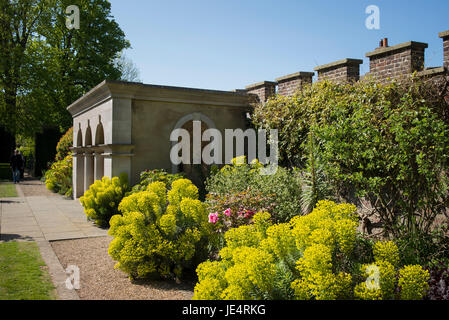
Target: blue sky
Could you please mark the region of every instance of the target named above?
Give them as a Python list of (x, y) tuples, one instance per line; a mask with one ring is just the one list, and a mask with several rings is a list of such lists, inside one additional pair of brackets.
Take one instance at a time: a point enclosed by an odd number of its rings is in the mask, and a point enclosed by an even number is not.
[[(360, 74), (369, 71), (369, 61), (364, 55), (378, 46), (380, 39), (388, 37), (390, 46), (411, 40), (428, 43), (430, 47), (426, 51), (426, 66), (441, 66), (443, 58), (442, 42), (437, 33), (449, 29), (449, 0), (385, 0), (381, 1), (347, 0), (342, 1), (306, 0), (289, 1), (241, 0), (176, 1), (168, 0), (111, 0), (113, 15), (124, 31), (133, 48), (126, 53), (138, 67), (143, 83), (223, 90), (231, 90), (264, 80), (272, 81), (281, 76), (299, 71), (312, 71), (315, 66), (346, 58), (364, 59)], [(366, 15), (365, 10), (368, 5), (377, 5), (380, 10), (380, 30), (368, 30), (365, 26)]]

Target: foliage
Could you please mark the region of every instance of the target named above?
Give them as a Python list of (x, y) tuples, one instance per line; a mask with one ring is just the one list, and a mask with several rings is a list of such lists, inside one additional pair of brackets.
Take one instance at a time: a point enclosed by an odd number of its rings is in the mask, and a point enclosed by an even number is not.
[(401, 290), (401, 300), (420, 300), (425, 296), (428, 289), (429, 272), (418, 265), (408, 265), (399, 271), (399, 279), (398, 283)]
[[(212, 212), (225, 210), (226, 203), (231, 202), (231, 199), (240, 198), (246, 199), (251, 197), (255, 200), (252, 207), (244, 209), (250, 209), (254, 211), (263, 211), (270, 210), (272, 216), (275, 221), (283, 222), (287, 221), (292, 217), (302, 213), (300, 201), (301, 191), (300, 176), (298, 172), (294, 170), (289, 170), (279, 167), (274, 175), (263, 175), (258, 172), (261, 165), (257, 160), (250, 164), (246, 164), (246, 159), (244, 159), (238, 164), (234, 158), (234, 164), (224, 166), (221, 170), (212, 175), (207, 179), (206, 186), (209, 196), (206, 196), (209, 211)], [(235, 206), (242, 206), (241, 203)], [(225, 205), (220, 205), (221, 201)]]
[(154, 170), (148, 170), (141, 172), (140, 177), (140, 183), (136, 185), (132, 188), (132, 193), (144, 191), (151, 183), (159, 181), (165, 184), (167, 189), (171, 188), (172, 183), (176, 180), (180, 179), (184, 177), (182, 173), (170, 174), (163, 170), (156, 169)]
[[(309, 215), (293, 217), (288, 223), (273, 224), (270, 220), (270, 214), (261, 212), (255, 214), (253, 224), (231, 229), (225, 233), (226, 245), (219, 253), (220, 259), (216, 261), (206, 261), (197, 267), (198, 281), (194, 290), (194, 299), (233, 299), (237, 300), (258, 299), (308, 299), (322, 300), (345, 299), (394, 299), (398, 297), (409, 299), (420, 297), (426, 292), (425, 272), (421, 266), (407, 266), (401, 269), (399, 265), (399, 250), (393, 242), (376, 243), (373, 248), (374, 261), (358, 253), (365, 251), (364, 244), (357, 235), (358, 217), (355, 206), (347, 204), (336, 204), (331, 201), (320, 201)], [(416, 280), (412, 280), (411, 275), (416, 276)]]
[[(11, 133), (21, 133), (32, 136), (43, 128), (51, 126), (66, 130), (72, 125), (72, 118), (65, 108), (104, 79), (119, 80), (123, 72), (114, 62), (122, 50), (130, 46), (123, 33), (111, 14), (111, 4), (106, 0), (23, 0), (19, 1), (2, 1), (0, 8), (0, 55), (0, 87), (5, 90), (0, 90), (0, 120)], [(79, 6), (81, 14), (80, 29), (70, 29), (66, 27), (66, 8), (71, 5)]]
[(50, 169), (45, 172), (44, 179), (47, 189), (54, 192), (59, 193), (68, 197), (73, 197), (72, 181), (73, 159), (69, 148), (73, 146), (73, 128), (70, 128), (58, 143), (56, 149), (57, 153), (55, 158), (55, 162), (51, 165)]
[(57, 193), (59, 193), (68, 197), (72, 197), (72, 180), (73, 160), (72, 155), (67, 155), (63, 160), (57, 161), (52, 164), (50, 169), (45, 172), (45, 182), (47, 189)]
[(114, 177), (111, 179), (107, 177), (104, 177), (100, 180), (95, 181), (80, 199), (80, 201), (88, 218), (95, 221), (97, 225), (105, 227), (109, 225), (109, 222), (112, 216), (119, 214), (119, 205), (125, 195), (129, 190), (128, 179), (126, 174), (121, 174), (120, 177)]
[(426, 299), (431, 300), (449, 300), (449, 264), (447, 263), (445, 264), (440, 262), (440, 263), (430, 268), (429, 273), (430, 278), (429, 282), (429, 290)]
[[(315, 144), (319, 151), (319, 160), (325, 179), (332, 182), (334, 197), (351, 201), (365, 197), (380, 217), (386, 234), (390, 234), (396, 239), (407, 237), (411, 245), (415, 239), (424, 239), (429, 234), (436, 216), (444, 213), (449, 203), (448, 181), (449, 147), (449, 128), (448, 105), (444, 98), (447, 83), (445, 79), (426, 81), (413, 77), (407, 80), (381, 85), (369, 79), (352, 84), (338, 84), (324, 81), (305, 88), (292, 97), (275, 97), (262, 106), (257, 107), (254, 114), (255, 125), (267, 129), (276, 127), (279, 131), (279, 144), (281, 161), (285, 164), (305, 169), (310, 161), (309, 133), (313, 132)], [(418, 252), (418, 259), (425, 259), (427, 252)]]
[(55, 159), (56, 161), (60, 161), (62, 160), (70, 154), (70, 148), (73, 147), (73, 127), (72, 127), (63, 135), (57, 145), (56, 149), (57, 153)]
[(188, 179), (179, 179), (172, 183), (171, 190), (167, 191), (165, 183), (159, 181), (150, 183), (144, 191), (132, 194), (121, 201), (119, 208), (123, 215), (114, 215), (110, 222), (111, 227), (109, 233), (114, 238), (110, 245), (108, 252), (117, 263), (115, 267), (129, 274), (131, 278), (161, 277), (165, 278), (182, 277), (185, 270), (193, 270), (199, 261), (204, 258), (207, 241), (210, 230), (205, 205), (198, 200), (198, 190)]
[(222, 195), (216, 195), (208, 194), (206, 201), (210, 210), (209, 221), (215, 225), (214, 229), (220, 233), (224, 233), (228, 230), (243, 225), (251, 223), (253, 215), (260, 210), (269, 212), (272, 211), (273, 197), (269, 195), (264, 197), (262, 194), (256, 194), (247, 190), (242, 192)]

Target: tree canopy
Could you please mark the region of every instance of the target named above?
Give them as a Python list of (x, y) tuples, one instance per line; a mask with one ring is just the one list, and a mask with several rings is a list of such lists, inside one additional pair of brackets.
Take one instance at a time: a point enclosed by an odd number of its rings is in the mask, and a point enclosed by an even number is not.
[[(123, 50), (130, 47), (125, 35), (111, 14), (111, 4), (106, 0), (0, 0), (0, 124), (13, 134), (19, 133), (31, 136), (46, 127), (59, 127), (63, 132), (72, 125), (72, 118), (65, 108), (97, 84), (106, 79), (117, 80), (122, 78), (122, 68), (116, 62)], [(66, 24), (67, 17), (66, 8), (76, 4), (80, 13), (80, 27), (69, 29)]]

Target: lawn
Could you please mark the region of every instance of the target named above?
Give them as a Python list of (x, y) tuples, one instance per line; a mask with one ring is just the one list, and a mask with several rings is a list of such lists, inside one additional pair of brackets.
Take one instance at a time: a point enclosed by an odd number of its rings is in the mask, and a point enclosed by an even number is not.
[(4, 198), (17, 197), (17, 194), (15, 185), (11, 183), (6, 183), (0, 182), (0, 198)]
[(49, 275), (45, 268), (45, 264), (41, 258), (37, 244), (33, 242), (27, 243), (10, 242), (0, 244), (0, 300), (51, 300), (56, 298), (54, 288)]

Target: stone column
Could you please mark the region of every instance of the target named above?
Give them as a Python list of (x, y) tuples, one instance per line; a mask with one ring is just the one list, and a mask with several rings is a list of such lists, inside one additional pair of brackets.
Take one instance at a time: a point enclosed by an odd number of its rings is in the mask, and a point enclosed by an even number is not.
[(93, 153), (91, 152), (86, 152), (84, 156), (85, 163), (84, 164), (84, 191), (87, 191), (89, 188), (94, 182), (94, 160)]
[(96, 151), (94, 154), (94, 177), (96, 182), (96, 180), (100, 180), (103, 178), (104, 174), (104, 158), (102, 154), (104, 152), (100, 151)]
[(84, 157), (84, 153), (78, 153), (75, 151), (73, 155), (73, 177), (72, 175), (73, 183), (73, 195), (74, 199), (77, 199), (84, 195), (84, 164), (85, 162)]
[(103, 147), (105, 150), (103, 154), (104, 164), (104, 175), (110, 178), (115, 177), (119, 177), (122, 173), (126, 173), (131, 184), (138, 183), (133, 176), (132, 167), (132, 157), (134, 156), (133, 152), (134, 146), (132, 145), (107, 145)]

